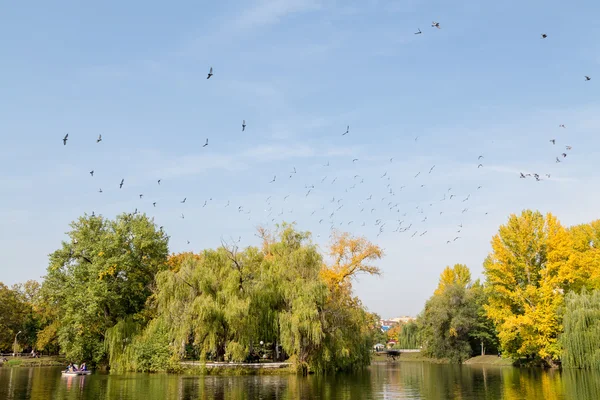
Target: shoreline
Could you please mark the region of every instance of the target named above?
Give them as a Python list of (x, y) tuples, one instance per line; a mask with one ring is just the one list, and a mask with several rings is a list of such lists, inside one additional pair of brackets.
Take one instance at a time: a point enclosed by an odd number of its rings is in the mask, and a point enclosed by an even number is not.
[[(241, 363), (222, 363), (194, 361), (181, 361), (179, 365), (180, 369), (169, 373), (212, 375), (270, 375), (293, 374), (297, 373), (297, 369), (294, 364), (289, 362)], [(8, 368), (21, 367), (64, 367), (67, 363), (65, 358), (49, 356), (40, 358), (12, 357), (6, 362), (0, 363), (0, 367)], [(373, 353), (371, 364), (376, 364), (400, 362), (425, 362), (433, 364), (450, 364), (448, 359), (437, 359), (421, 356), (420, 352), (405, 352), (394, 361), (388, 360), (385, 353)], [(464, 365), (499, 366), (504, 367), (509, 366), (514, 367), (513, 360), (498, 357), (494, 355), (474, 356), (463, 362)]]
[(39, 358), (23, 357), (7, 357), (8, 361), (4, 362), (0, 362), (0, 368), (27, 367), (54, 367), (58, 366), (65, 367), (68, 363), (64, 357), (54, 356), (43, 356)]
[[(507, 366), (514, 367), (514, 360), (498, 357), (495, 355), (485, 355), (483, 356), (475, 356), (464, 361), (461, 365), (472, 365), (495, 366)], [(409, 352), (403, 353), (393, 362), (426, 362), (434, 364), (451, 364), (448, 359), (437, 359), (421, 356), (420, 352)], [(375, 353), (372, 359), (372, 363), (382, 363), (389, 362), (385, 353)]]

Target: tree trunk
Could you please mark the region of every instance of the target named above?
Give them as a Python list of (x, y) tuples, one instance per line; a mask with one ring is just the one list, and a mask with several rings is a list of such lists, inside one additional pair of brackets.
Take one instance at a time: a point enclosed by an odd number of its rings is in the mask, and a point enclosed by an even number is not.
[(481, 342), (481, 356), (484, 356), (485, 354), (484, 342), (482, 340)]

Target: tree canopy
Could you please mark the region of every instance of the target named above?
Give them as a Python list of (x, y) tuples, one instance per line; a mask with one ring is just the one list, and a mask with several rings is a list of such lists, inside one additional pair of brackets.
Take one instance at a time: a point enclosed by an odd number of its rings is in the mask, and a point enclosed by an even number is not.
[(50, 255), (50, 261), (41, 294), (44, 303), (56, 311), (55, 320), (44, 333), (47, 337), (54, 331), (61, 348), (69, 359), (99, 362), (105, 360), (104, 338), (106, 331), (122, 319), (140, 313), (152, 291), (155, 274), (166, 268), (168, 242), (166, 234), (156, 228), (155, 224), (144, 215), (121, 214), (114, 221), (97, 216), (85, 216), (72, 223), (68, 241), (63, 241), (61, 248)]
[[(342, 235), (333, 237), (331, 253), (338, 255), (332, 265), (327, 265), (315, 245), (311, 242), (309, 233), (296, 231), (293, 225), (283, 224), (274, 232), (259, 230), (263, 241), (262, 248), (249, 247), (242, 249), (224, 242), (221, 247), (196, 254), (172, 255), (167, 262), (170, 268), (157, 273), (155, 290), (151, 300), (153, 317), (146, 326), (143, 321), (124, 320), (108, 332), (107, 343), (111, 366), (116, 369), (161, 370), (169, 365), (169, 361), (190, 357), (217, 360), (243, 361), (252, 357), (262, 341), (273, 353), (275, 358), (291, 357), (305, 370), (350, 369), (368, 365), (373, 332), (379, 324), (352, 293), (351, 279), (360, 272), (379, 273), (378, 268), (366, 263), (381, 257), (381, 250), (364, 239)], [(161, 348), (153, 351), (163, 358), (147, 359), (151, 353), (140, 351), (152, 344)]]

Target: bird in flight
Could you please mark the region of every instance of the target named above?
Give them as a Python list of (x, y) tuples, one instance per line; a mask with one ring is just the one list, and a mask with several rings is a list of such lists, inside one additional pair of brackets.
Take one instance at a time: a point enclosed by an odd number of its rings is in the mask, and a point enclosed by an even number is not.
[(102, 141), (102, 136), (100, 133), (96, 141), (98, 143)]
[(561, 161), (558, 156), (557, 158), (556, 156), (556, 163), (560, 163)]
[(186, 202), (187, 198), (184, 198), (181, 202), (182, 204)]
[(433, 165), (429, 171), (429, 175), (435, 167), (435, 165)]
[(202, 146), (204, 147), (208, 146), (208, 139), (207, 137), (205, 144)]
[(158, 179), (158, 183), (160, 186), (161, 180), (161, 179)]
[(561, 128), (565, 128), (567, 127), (563, 124), (560, 124), (559, 127)]
[(154, 202), (153, 203), (153, 207), (156, 207), (156, 204), (158, 203)]
[(348, 124), (347, 129), (342, 135), (343, 136), (349, 133), (349, 126)]
[(479, 160), (485, 157), (481, 155), (478, 157), (478, 161)]
[(421, 30), (418, 28), (418, 31), (414, 33), (415, 35), (420, 34), (422, 34)]
[(207, 201), (206, 199), (202, 207), (205, 207), (207, 205)]
[(566, 150), (571, 150), (572, 148), (572, 146), (566, 146)]
[(585, 80), (588, 81), (592, 80), (591, 79), (589, 76), (585, 76)]
[(102, 189), (100, 187), (99, 192), (99, 193), (103, 193)]
[(183, 213), (181, 215), (182, 220), (183, 219), (185, 218), (185, 217)]
[(276, 178), (276, 174), (271, 182), (270, 180), (270, 184), (271, 183), (275, 182)]
[(420, 172), (419, 172), (413, 177), (415, 178), (419, 176), (420, 174)]
[(93, 170), (89, 172), (92, 177), (93, 177), (94, 173), (94, 170)]
[(547, 38), (547, 34), (543, 33), (542, 35), (541, 33), (541, 38), (543, 39)]
[(567, 156), (567, 154), (566, 153), (562, 153), (563, 158), (566, 158)]
[(143, 194), (139, 194), (139, 198), (142, 199), (143, 198)]
[(69, 134), (67, 133), (63, 139), (63, 144), (66, 145), (67, 143), (68, 138)]
[(484, 165), (480, 164), (479, 163), (478, 168), (483, 167), (483, 166)]
[(356, 158), (352, 160), (353, 163), (359, 160), (359, 159)]
[(553, 139), (550, 139), (552, 140), (548, 140), (554, 145), (555, 145), (555, 141), (557, 140)]
[(441, 29), (440, 27), (440, 23), (438, 22), (433, 21), (432, 23), (432, 27), (437, 27), (435, 28)]
[(242, 131), (245, 131), (246, 124), (244, 119), (243, 121), (242, 124)]
[(524, 178), (523, 179), (527, 177), (521, 172), (520, 173), (520, 178)]
[(122, 179), (120, 183), (119, 188), (121, 189), (124, 183), (124, 179)]
[(213, 75), (213, 69), (211, 66), (208, 74), (207, 79), (210, 79)]

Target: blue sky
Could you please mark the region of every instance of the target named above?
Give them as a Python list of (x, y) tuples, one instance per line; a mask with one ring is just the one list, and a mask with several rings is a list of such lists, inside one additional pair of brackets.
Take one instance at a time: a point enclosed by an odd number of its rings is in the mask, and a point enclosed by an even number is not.
[[(440, 271), (447, 265), (466, 263), (478, 277), (492, 236), (511, 213), (530, 208), (553, 212), (567, 225), (597, 219), (600, 110), (598, 99), (600, 26), (595, 21), (600, 5), (588, 0), (572, 4), (556, 1), (498, 2), (274, 0), (245, 2), (221, 1), (202, 6), (198, 2), (108, 1), (88, 6), (74, 1), (5, 5), (0, 16), (0, 136), (0, 248), (4, 256), (0, 280), (9, 284), (45, 275), (48, 254), (59, 247), (70, 222), (85, 212), (109, 216), (137, 208), (151, 215), (171, 236), (171, 251), (198, 250), (219, 245), (221, 237), (242, 238), (242, 245), (256, 245), (255, 226), (295, 220), (300, 229), (313, 231), (315, 241), (325, 247), (332, 222), (339, 229), (363, 235), (384, 248), (383, 276), (360, 278), (355, 289), (369, 309), (386, 317), (418, 313), (436, 285)], [(552, 175), (541, 182), (519, 178), (519, 171)], [(559, 165), (554, 160), (569, 145), (573, 148)], [(412, 229), (394, 233), (401, 221)], [(442, 29), (431, 28), (432, 20), (439, 21)], [(241, 132), (241, 120), (247, 120), (246, 132)], [(67, 147), (60, 140), (69, 132)], [(205, 78), (211, 65), (215, 76)]]

